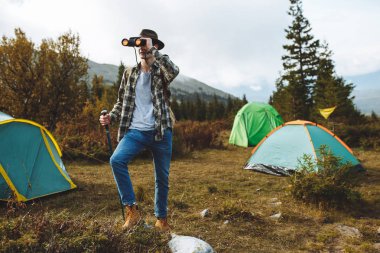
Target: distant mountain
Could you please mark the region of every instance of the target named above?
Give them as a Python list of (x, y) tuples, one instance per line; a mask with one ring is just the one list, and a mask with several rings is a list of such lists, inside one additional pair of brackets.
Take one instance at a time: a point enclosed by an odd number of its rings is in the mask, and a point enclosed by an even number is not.
[(226, 101), (229, 97), (234, 98), (234, 96), (230, 94), (217, 89), (210, 86), (193, 78), (180, 74), (174, 79), (174, 80), (170, 87), (172, 94), (176, 97), (181, 99), (185, 98), (189, 96), (194, 96), (195, 93), (197, 93), (204, 99), (211, 100), (215, 94), (218, 98)]
[[(267, 102), (269, 98), (269, 94), (273, 93), (267, 88), (260, 91), (254, 91), (248, 86), (243, 86), (236, 88), (237, 90), (231, 89), (225, 92), (209, 86), (208, 85), (193, 78), (181, 74), (180, 73), (170, 86), (172, 95), (180, 99), (187, 98), (194, 98), (197, 92), (200, 96), (200, 97), (207, 100), (211, 100), (215, 94), (218, 98), (218, 99), (226, 101), (229, 96), (234, 97), (231, 93), (242, 98), (242, 94), (246, 94), (249, 101), (260, 101)], [(352, 82), (355, 86), (353, 93), (355, 97), (354, 101), (357, 107), (362, 113), (369, 114), (373, 111), (380, 116), (380, 70), (371, 73), (353, 76), (346, 76), (344, 77), (347, 82)], [(102, 75), (106, 84), (113, 84), (117, 80), (118, 66), (110, 64), (100, 64), (89, 60), (89, 73), (90, 81), (95, 74)], [(266, 83), (263, 87), (270, 87), (270, 84)]]
[[(215, 94), (220, 100), (226, 101), (229, 95), (233, 98), (235, 97), (230, 94), (214, 88), (193, 78), (180, 74), (179, 74), (170, 86), (170, 88), (172, 95), (179, 99), (190, 98), (194, 98), (198, 94), (203, 99), (207, 100), (211, 100)], [(118, 66), (110, 64), (100, 64), (89, 60), (89, 69), (88, 74), (91, 81), (94, 75), (102, 75), (103, 79), (106, 84), (112, 84), (117, 81), (118, 70)]]
[(354, 101), (357, 107), (362, 113), (367, 114), (371, 114), (373, 110), (377, 115), (380, 115), (380, 89), (357, 90), (356, 91), (356, 88), (353, 93), (355, 97)]
[(380, 116), (380, 70), (370, 73), (352, 76), (346, 76), (345, 79), (349, 82), (354, 84), (355, 86), (353, 93), (355, 97), (354, 101), (357, 107), (362, 113), (369, 114), (373, 111)]
[(355, 89), (360, 90), (367, 90), (380, 89), (380, 70), (378, 71), (372, 72), (370, 73), (352, 76), (346, 76), (345, 79), (349, 82), (353, 82), (351, 83), (355, 84)]
[(102, 75), (104, 83), (111, 84), (112, 84), (117, 81), (118, 70), (118, 66), (110, 64), (100, 64), (89, 60), (88, 62), (89, 68), (88, 73), (91, 81), (95, 74), (98, 75)]

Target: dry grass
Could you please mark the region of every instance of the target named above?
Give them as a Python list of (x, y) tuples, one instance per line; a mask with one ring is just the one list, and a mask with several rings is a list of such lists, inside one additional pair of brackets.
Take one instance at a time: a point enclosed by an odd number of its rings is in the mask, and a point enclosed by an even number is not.
[[(348, 212), (336, 211), (322, 211), (293, 200), (287, 193), (288, 179), (243, 170), (242, 167), (250, 155), (250, 149), (230, 147), (224, 150), (210, 150), (195, 152), (188, 157), (173, 161), (171, 166), (169, 204), (169, 217), (175, 233), (197, 237), (209, 242), (217, 252), (375, 252), (372, 245), (380, 240), (376, 232), (380, 225), (380, 169), (379, 152), (369, 151), (358, 151), (358, 156), (362, 161), (367, 171), (362, 177), (362, 186), (358, 189), (362, 194), (366, 202), (364, 206)], [(164, 244), (169, 239), (159, 235), (138, 233), (131, 240), (131, 235), (124, 234), (118, 230), (122, 223), (120, 209), (116, 189), (109, 166), (73, 163), (66, 165), (72, 179), (78, 186), (77, 190), (41, 199), (27, 204), (27, 208), (17, 208), (9, 212), (5, 205), (0, 209), (0, 226), (4, 227), (19, 224), (24, 217), (24, 224), (35, 218), (49, 216), (52, 221), (51, 228), (67, 220), (78, 224), (75, 236), (69, 238), (81, 242), (80, 238), (86, 235), (101, 237), (91, 242), (96, 246), (85, 244), (88, 252), (99, 252), (113, 240), (118, 246), (117, 251), (132, 252), (125, 245), (134, 245), (133, 252), (163, 252), (168, 251)], [(133, 182), (141, 201), (140, 206), (148, 223), (153, 224), (155, 220), (153, 213), (154, 183), (152, 161), (139, 159), (131, 164), (130, 171)], [(346, 238), (341, 236), (334, 226), (339, 223), (358, 228), (363, 235), (361, 239)], [(270, 220), (269, 215), (282, 212), (282, 217), (277, 221)], [(209, 216), (201, 219), (200, 212), (207, 208), (211, 211)], [(25, 229), (21, 229), (20, 239), (30, 237)], [(272, 202), (282, 202), (280, 206)], [(153, 243), (152, 238), (158, 241)], [(31, 225), (26, 227), (35, 228)]]

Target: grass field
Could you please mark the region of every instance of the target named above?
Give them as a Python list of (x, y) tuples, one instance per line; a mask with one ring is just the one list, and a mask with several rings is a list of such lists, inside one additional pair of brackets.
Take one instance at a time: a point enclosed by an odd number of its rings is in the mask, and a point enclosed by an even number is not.
[[(373, 244), (380, 242), (378, 231), (380, 223), (380, 153), (373, 151), (355, 151), (357, 156), (367, 170), (361, 179), (362, 184), (358, 189), (365, 200), (364, 205), (349, 211), (339, 210), (322, 211), (313, 206), (308, 206), (292, 199), (287, 192), (288, 178), (271, 176), (241, 169), (249, 157), (251, 149), (238, 148), (229, 146), (225, 149), (198, 151), (184, 158), (172, 161), (170, 180), (169, 207), (169, 220), (175, 233), (197, 237), (206, 241), (218, 252), (377, 252)], [(2, 204), (0, 210), (0, 252), (168, 252), (167, 243), (170, 236), (159, 234), (142, 226), (128, 233), (121, 231), (122, 219), (115, 185), (108, 164), (87, 164), (66, 162), (66, 166), (72, 179), (79, 187), (75, 190), (34, 201), (25, 205), (9, 204)], [(155, 221), (153, 213), (154, 182), (152, 163), (149, 159), (137, 159), (130, 165), (130, 171), (137, 197), (147, 223), (153, 225)], [(362, 234), (361, 238), (342, 236), (335, 227), (339, 224), (357, 228)], [(210, 211), (209, 216), (202, 218), (199, 213), (207, 207)], [(268, 217), (280, 212), (282, 216), (278, 221)]]

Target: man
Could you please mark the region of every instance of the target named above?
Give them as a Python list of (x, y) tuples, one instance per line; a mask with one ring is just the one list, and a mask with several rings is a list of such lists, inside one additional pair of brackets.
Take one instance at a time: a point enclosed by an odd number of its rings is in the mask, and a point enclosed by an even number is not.
[(146, 148), (152, 152), (155, 172), (155, 206), (154, 211), (157, 218), (155, 226), (159, 231), (169, 231), (170, 229), (167, 219), (168, 185), (169, 170), (172, 151), (172, 133), (173, 123), (169, 102), (170, 91), (168, 86), (179, 73), (179, 68), (169, 59), (168, 55), (161, 54), (159, 50), (164, 47), (164, 43), (158, 39), (157, 33), (148, 29), (143, 29), (140, 34), (140, 38), (146, 41), (146, 45), (139, 47), (139, 54), (141, 61), (129, 71), (125, 71), (120, 85), (117, 101), (109, 114), (100, 117), (100, 124), (105, 125), (120, 119), (120, 123), (118, 135), (118, 145), (110, 159), (116, 182), (122, 202), (126, 209), (127, 217), (122, 229), (129, 229), (133, 227), (142, 219), (136, 202), (131, 180), (128, 171), (128, 163), (139, 153)]

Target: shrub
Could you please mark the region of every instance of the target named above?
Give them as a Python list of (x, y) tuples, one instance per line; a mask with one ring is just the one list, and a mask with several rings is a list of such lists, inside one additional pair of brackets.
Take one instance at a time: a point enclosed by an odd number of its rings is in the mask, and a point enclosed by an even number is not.
[(374, 149), (376, 150), (380, 148), (380, 125), (377, 121), (372, 123), (368, 123), (359, 125), (347, 125), (341, 124), (336, 126), (335, 132), (342, 140), (352, 147), (359, 147), (365, 149)]
[[(107, 140), (104, 128), (98, 123), (96, 127), (92, 126), (88, 126), (86, 123), (80, 122), (74, 123), (67, 123), (65, 124), (61, 123), (57, 124), (57, 127), (54, 134), (63, 152), (64, 158), (68, 158), (72, 160), (82, 159), (87, 160), (95, 160), (108, 161), (110, 157), (108, 147)], [(112, 136), (116, 136), (117, 129), (114, 127), (111, 128)], [(112, 147), (115, 148), (116, 146), (116, 140), (112, 137)]]
[(316, 163), (310, 155), (304, 155), (302, 159), (300, 160), (297, 172), (290, 176), (290, 192), (293, 197), (304, 202), (316, 205), (321, 208), (336, 208), (347, 207), (360, 202), (361, 196), (359, 192), (353, 190), (353, 187), (357, 185), (357, 182), (353, 180), (352, 172), (353, 174), (352, 165), (349, 163), (342, 163), (342, 159), (333, 155), (324, 145), (319, 150), (320, 156)]
[[(58, 123), (54, 134), (62, 150), (64, 157), (73, 160), (81, 159), (94, 161), (99, 160), (106, 162), (109, 160), (109, 153), (106, 135), (104, 128), (97, 121), (99, 117), (94, 115), (89, 118), (96, 119), (88, 125), (89, 119), (81, 120), (74, 120), (74, 122), (64, 122)], [(173, 157), (179, 157), (187, 154), (195, 150), (200, 150), (206, 148), (219, 148), (223, 147), (221, 135), (221, 131), (227, 128), (227, 123), (224, 121), (205, 122), (189, 121), (180, 121), (175, 126), (173, 133)], [(110, 127), (112, 146), (114, 150), (117, 145), (116, 139), (118, 128), (118, 124), (114, 124)], [(141, 157), (152, 157), (145, 152), (141, 154)]]
[(195, 150), (199, 150), (207, 148), (219, 148), (223, 147), (223, 144), (219, 137), (220, 137), (221, 131), (225, 129), (228, 124), (224, 121), (203, 122), (195, 121), (181, 121), (176, 124), (174, 129), (173, 142), (173, 156), (182, 155)]
[(124, 232), (120, 230), (117, 221), (105, 220), (98, 220), (90, 214), (86, 214), (71, 216), (67, 210), (60, 213), (53, 211), (48, 211), (34, 214), (27, 213), (26, 215), (13, 218), (6, 221), (0, 224), (0, 252), (105, 252), (170, 252), (167, 246), (168, 238), (152, 229), (146, 229), (142, 226), (138, 226), (132, 231)]

